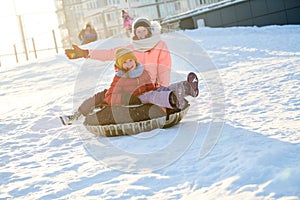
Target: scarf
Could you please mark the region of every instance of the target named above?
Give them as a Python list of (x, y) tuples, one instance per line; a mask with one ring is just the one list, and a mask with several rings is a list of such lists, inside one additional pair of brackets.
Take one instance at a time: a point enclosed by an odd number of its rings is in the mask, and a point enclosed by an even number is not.
[(149, 38), (138, 40), (132, 40), (132, 44), (134, 49), (138, 51), (146, 52), (146, 51), (150, 50), (161, 40), (160, 35), (153, 35)]
[(116, 76), (118, 76), (124, 78), (136, 78), (141, 76), (144, 70), (144, 69), (140, 63), (138, 63), (136, 68), (127, 72), (125, 72), (121, 70), (117, 72), (116, 71)]

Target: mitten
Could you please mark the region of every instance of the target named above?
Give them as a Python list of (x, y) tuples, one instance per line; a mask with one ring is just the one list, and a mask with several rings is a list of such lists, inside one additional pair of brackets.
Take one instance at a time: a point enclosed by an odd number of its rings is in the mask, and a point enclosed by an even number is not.
[(89, 53), (89, 51), (88, 50), (84, 50), (80, 48), (76, 45), (72, 45), (73, 49), (66, 49), (65, 52), (66, 56), (70, 59), (75, 59), (85, 57), (83, 58), (87, 58)]
[(137, 105), (142, 104), (141, 100), (137, 97), (128, 93), (123, 93), (121, 96), (121, 104), (124, 105)]

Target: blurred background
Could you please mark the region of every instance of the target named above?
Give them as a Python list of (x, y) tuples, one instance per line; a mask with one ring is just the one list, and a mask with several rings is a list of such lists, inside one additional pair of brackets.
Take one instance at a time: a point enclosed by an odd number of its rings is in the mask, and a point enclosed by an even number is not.
[(42, 58), (62, 52), (64, 48), (69, 48), (73, 44), (80, 44), (78, 36), (79, 32), (84, 29), (87, 23), (91, 24), (96, 31), (99, 39), (103, 39), (125, 32), (123, 25), (121, 14), (121, 10), (124, 9), (134, 18), (141, 16), (145, 16), (152, 20), (156, 20), (160, 21), (169, 16), (171, 16), (221, 1), (219, 0), (25, 0), (0, 0), (0, 23), (2, 28), (0, 34), (0, 41), (1, 45), (0, 54), (0, 66), (11, 65), (22, 62), (31, 61), (40, 58)]
[(122, 9), (126, 10), (133, 19), (143, 16), (160, 22), (164, 32), (179, 30), (192, 29), (204, 27), (260, 26), (273, 25), (300, 24), (300, 0), (25, 0), (0, 0), (0, 22), (1, 26), (0, 37), (0, 66), (7, 66), (22, 62), (34, 61), (37, 59), (46, 57), (60, 53), (66, 48), (70, 48), (72, 44), (84, 44), (80, 40), (79, 33), (85, 29), (87, 24), (91, 25), (98, 40), (102, 40), (126, 32), (123, 24), (122, 13)]

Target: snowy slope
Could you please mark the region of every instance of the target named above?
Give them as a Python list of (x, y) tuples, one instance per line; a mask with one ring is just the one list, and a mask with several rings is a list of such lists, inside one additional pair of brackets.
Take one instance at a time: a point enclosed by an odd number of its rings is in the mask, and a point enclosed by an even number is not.
[(77, 60), (71, 61), (61, 55), (22, 66), (1, 67), (0, 72), (0, 110), (1, 114), (0, 129), (0, 199), (300, 199), (300, 100), (300, 26), (270, 26), (266, 27), (210, 28), (178, 32), (165, 38), (172, 49), (173, 66), (172, 81), (181, 80), (189, 70), (196, 71), (201, 78), (200, 87), (200, 95), (195, 99), (189, 98), (191, 107), (187, 115), (179, 125), (166, 130), (155, 130), (131, 137), (99, 138), (86, 131), (80, 122), (73, 126), (63, 127), (57, 118), (61, 113), (71, 113), (83, 99), (108, 85), (112, 76), (111, 62)]

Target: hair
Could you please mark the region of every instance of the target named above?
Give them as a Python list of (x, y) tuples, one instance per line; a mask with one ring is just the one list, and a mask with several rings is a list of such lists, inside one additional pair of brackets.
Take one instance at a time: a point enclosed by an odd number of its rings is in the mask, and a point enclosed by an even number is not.
[(86, 26), (86, 28), (90, 27), (91, 29), (92, 27), (90, 23), (87, 23)]
[(132, 29), (134, 34), (134, 38), (132, 39), (136, 40), (137, 39), (136, 34), (136, 29), (141, 26), (146, 28), (148, 31), (149, 37), (153, 36), (152, 35), (151, 24), (150, 20), (144, 17), (140, 17), (138, 18), (134, 21), (132, 25)]
[(149, 19), (142, 17), (138, 18), (133, 22), (133, 29), (135, 30), (137, 27), (142, 26), (148, 28), (149, 28), (151, 27), (151, 23)]

